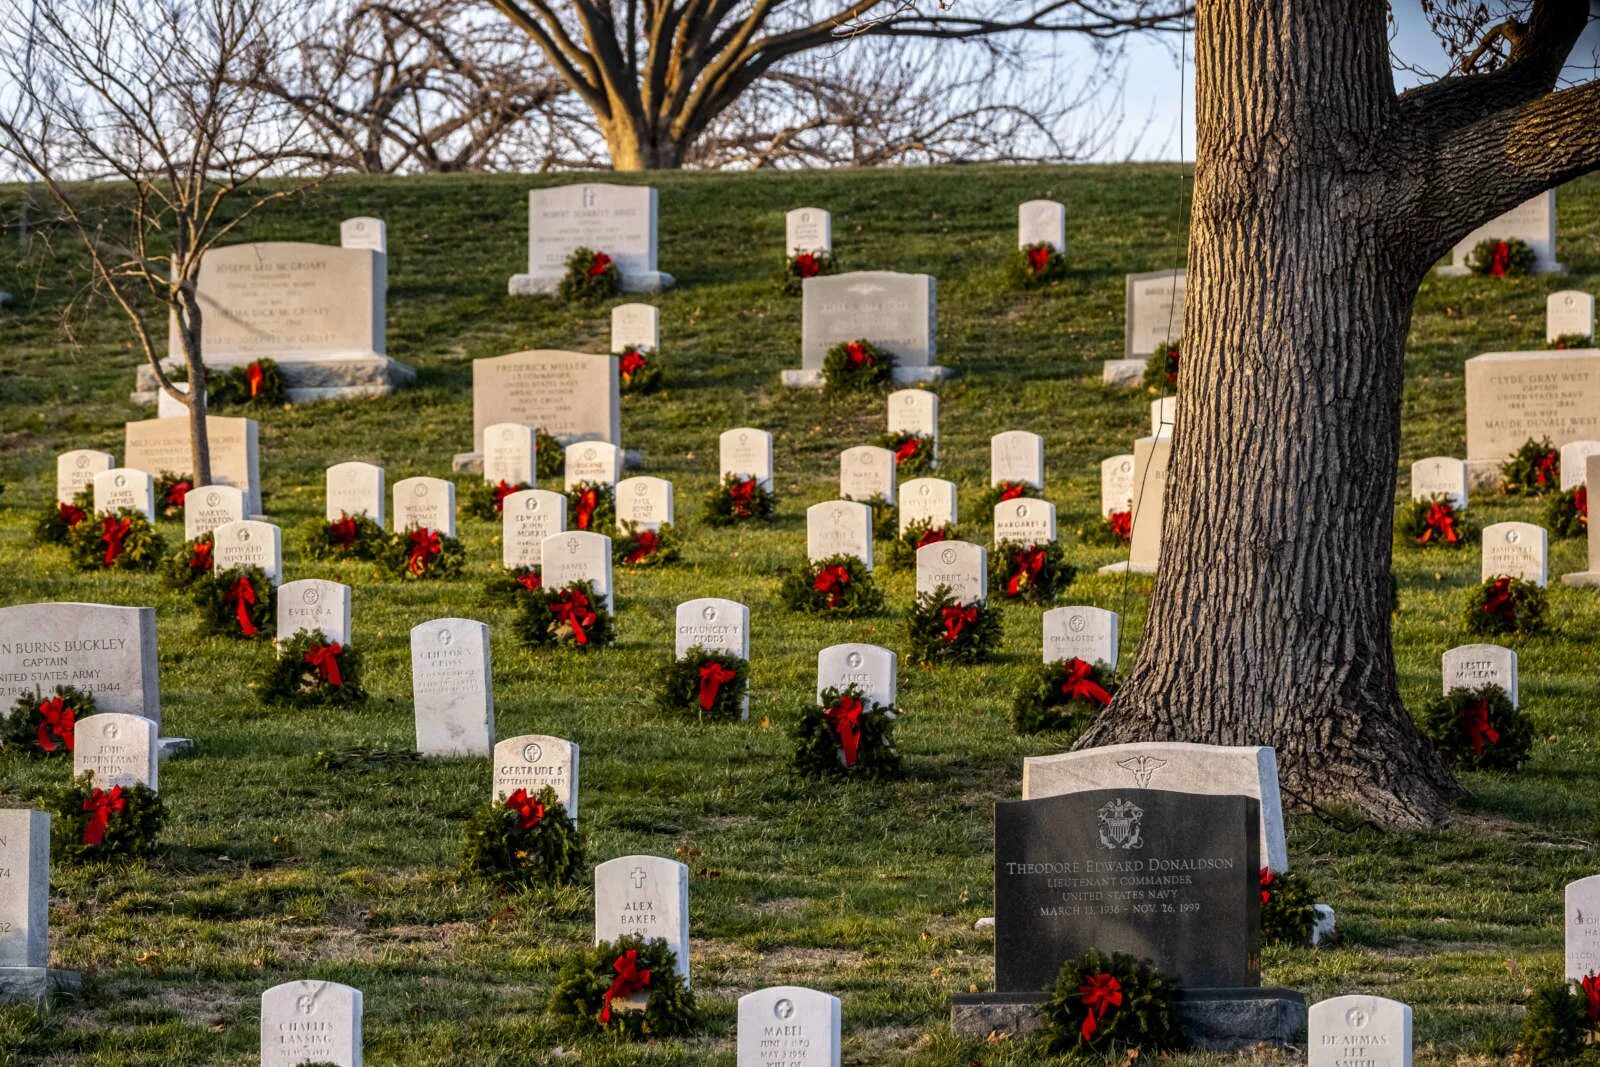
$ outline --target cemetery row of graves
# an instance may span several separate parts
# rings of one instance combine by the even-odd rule
[[[555,1062],[571,1047],[598,1063],[1035,1063],[1054,1055],[1276,1047],[1279,1062],[1399,1064],[1421,1062],[1578,1055],[1600,1015],[1591,904],[1593,670],[1572,652],[1599,623],[1600,539],[1588,531],[1586,483],[1600,475],[1600,389],[1591,298],[1555,259],[1555,199],[1546,196],[1469,238],[1418,316],[1419,334],[1470,309],[1478,334],[1422,346],[1396,510],[1396,639],[1418,724],[1473,791],[1455,830],[1399,836],[1286,810],[1271,749],[1147,744],[1069,751],[1126,673],[1161,544],[1161,498],[1176,425],[1183,271],[1152,270],[1182,245],[1171,219],[1160,252],[1097,242],[1089,205],[1112,181],[1087,172],[1019,185],[1007,221],[935,175],[928,227],[960,217],[979,239],[917,243],[918,227],[846,184],[796,210],[736,178],[642,187],[560,183],[528,197],[528,270],[492,301],[479,292],[495,265],[426,263],[429,227],[367,185],[337,247],[267,239],[327,232],[327,204],[206,261],[212,480],[187,477],[188,423],[148,373],[90,374],[71,427],[22,422],[0,521],[8,882],[0,1040],[43,1062],[89,1051],[95,1062]],[[724,205],[719,250],[777,219],[777,244],[743,266],[675,234],[659,196]],[[52,343],[48,298],[24,315],[23,381]],[[880,261],[853,244],[875,223],[902,237]],[[1063,320],[1096,340],[1062,354]],[[1544,342],[1527,344],[1518,316],[1539,319]],[[1403,872],[1421,862],[1441,877],[1420,887]],[[466,343],[469,360],[426,351]]]

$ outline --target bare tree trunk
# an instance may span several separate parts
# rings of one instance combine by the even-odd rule
[[[1421,269],[1397,215],[1393,147],[1383,135],[1396,111],[1381,2],[1325,4],[1303,0],[1200,3],[1196,32],[1197,162],[1177,421],[1166,498],[1160,569],[1136,668],[1112,706],[1079,745],[1158,739],[1275,746],[1286,794],[1304,802],[1348,805],[1385,824],[1419,826],[1440,822],[1459,790],[1399,701],[1390,625],[1391,552],[1404,348]]]
[[[189,384],[184,403],[188,409],[193,482],[195,486],[212,484],[208,426],[208,404],[206,370],[203,363],[202,330],[202,315],[194,281],[190,280],[181,286],[172,326],[180,332]]]
[[[645,123],[637,122],[625,113],[614,117],[602,119],[600,123],[614,170],[626,172],[682,168],[687,142],[650,128]]]

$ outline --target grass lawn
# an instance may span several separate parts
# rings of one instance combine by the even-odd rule
[[[49,1010],[0,1009],[0,1064],[253,1064],[261,990],[294,977],[334,979],[363,989],[370,1064],[732,1065],[736,997],[766,984],[808,984],[843,998],[845,1063],[963,1067],[1049,1063],[1037,1044],[958,1040],[947,1022],[951,994],[993,984],[992,936],[972,924],[993,911],[991,801],[1019,795],[1022,757],[1061,750],[1070,737],[1014,735],[1004,720],[1014,690],[1039,655],[1041,608],[1007,607],[1001,662],[985,667],[901,670],[898,738],[908,774],[897,784],[811,784],[790,774],[788,728],[811,695],[818,649],[847,640],[904,648],[912,575],[880,573],[890,606],[881,618],[832,622],[787,614],[777,599],[781,570],[804,556],[804,507],[836,495],[838,451],[882,431],[882,404],[837,404],[777,386],[779,369],[799,366],[800,302],[777,294],[785,209],[808,204],[832,210],[836,250],[846,267],[933,272],[939,279],[939,357],[956,374],[941,387],[943,476],[956,479],[971,532],[992,432],[1027,427],[1045,435],[1048,487],[1078,580],[1062,600],[1121,611],[1126,663],[1136,652],[1150,581],[1095,575],[1117,552],[1076,545],[1070,532],[1098,516],[1098,463],[1147,431],[1149,395],[1099,385],[1100,360],[1122,355],[1123,275],[1182,261],[1178,168],[1145,166],[659,176],[661,264],[679,283],[659,300],[668,381],[659,394],[623,399],[624,443],[676,488],[684,557],[671,568],[616,575],[617,647],[590,656],[520,648],[507,609],[482,604],[482,580],[499,560],[498,528],[463,517],[469,577],[453,583],[398,584],[356,567],[301,562],[305,524],[321,515],[323,468],[353,458],[384,464],[390,478],[442,474],[472,440],[470,360],[530,348],[603,349],[609,311],[506,296],[506,277],[526,267],[526,189],[551,178],[342,179],[259,220],[242,239],[336,242],[339,219],[365,213],[388,220],[390,354],[418,369],[416,388],[385,400],[268,411],[259,428],[267,513],[285,526],[288,576],[337,578],[354,585],[355,634],[374,699],[359,713],[264,710],[249,688],[270,650],[199,635],[194,609],[153,578],[74,573],[63,550],[31,543],[32,516],[53,497],[53,455],[76,446],[122,452],[122,422],[151,414],[128,403],[136,359],[117,313],[103,304],[67,312],[79,291],[72,258],[0,244],[0,288],[17,294],[0,330],[0,605],[56,598],[158,607],[165,733],[196,739],[196,754],[162,768],[168,832],[149,862],[53,871],[52,962],[86,973],[84,997]],[[1419,1064],[1494,1063],[1510,1056],[1529,988],[1561,975],[1561,892],[1566,881],[1596,872],[1600,598],[1552,585],[1550,635],[1518,642],[1522,695],[1540,740],[1522,773],[1474,775],[1452,828],[1433,833],[1384,834],[1292,818],[1290,856],[1338,911],[1343,943],[1325,950],[1267,950],[1263,980],[1307,993],[1376,992],[1414,1005]],[[690,866],[694,982],[707,1022],[693,1039],[635,1046],[574,1042],[552,1029],[542,1010],[563,955],[591,938],[591,887],[503,896],[459,874],[463,825],[490,790],[487,759],[321,772],[312,763],[318,750],[412,744],[408,629],[440,615],[491,623],[498,734],[552,733],[582,745],[582,823],[591,863],[633,852],[677,856]],[[1557,287],[1600,288],[1600,181],[1585,180],[1561,192],[1561,279],[1429,279],[1420,298],[1410,346],[1402,460],[1464,453],[1463,360],[1480,352],[1542,346],[1544,296]],[[677,602],[706,594],[743,600],[753,613],[750,723],[704,726],[662,715],[652,704]],[[1438,690],[1441,652],[1466,640],[1458,616],[1479,557],[1399,547],[1397,644],[1405,699],[1417,708]],[[781,512],[772,528],[717,530],[700,521],[700,499],[715,481],[717,432],[744,424],[774,432]],[[1017,202],[1043,196],[1069,204],[1070,278],[1037,295],[1008,287]],[[0,755],[0,805],[27,805],[67,774],[65,763]],[[1542,519],[1541,504],[1479,494],[1477,520]],[[1582,569],[1582,543],[1553,543],[1551,575]],[[0,220],[15,218],[20,189],[0,186]],[[162,523],[175,547],[182,523]]]

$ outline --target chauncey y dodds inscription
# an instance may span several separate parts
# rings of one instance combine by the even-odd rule
[[[1033,800],[996,803],[996,974],[998,991],[1036,993],[1053,985],[1062,963],[1092,947],[1148,960],[1186,988],[1250,987],[1259,985],[1259,812],[1256,800],[1242,796],[1205,796],[1161,790],[1116,789],[1085,791]]]

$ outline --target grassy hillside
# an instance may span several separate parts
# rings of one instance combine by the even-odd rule
[[[0,245],[0,288],[18,294],[0,329],[0,604],[68,598],[158,607],[165,732],[197,739],[197,754],[162,769],[170,819],[164,847],[147,863],[54,871],[53,961],[86,972],[85,997],[46,1013],[0,1009],[0,1063],[142,1065],[255,1063],[260,990],[296,976],[340,980],[365,990],[367,1059],[374,1064],[732,1065],[735,998],[764,984],[811,984],[843,998],[846,1063],[997,1067],[1048,1062],[1032,1044],[960,1041],[947,1024],[951,993],[993,984],[992,937],[972,924],[992,911],[992,800],[1018,796],[1022,757],[1060,750],[1070,737],[1015,737],[1003,714],[1039,647],[1040,608],[1006,608],[1003,661],[990,667],[901,671],[899,739],[909,774],[896,784],[809,784],[789,774],[787,729],[810,698],[817,650],[836,641],[867,640],[903,650],[911,575],[883,575],[890,612],[854,623],[792,617],[777,602],[779,571],[804,556],[804,506],[836,495],[838,451],[882,430],[882,406],[836,404],[778,387],[778,370],[799,365],[800,303],[776,294],[785,208],[829,208],[844,265],[937,274],[940,360],[956,373],[941,389],[942,453],[972,530],[991,432],[1028,427],[1046,436],[1048,491],[1080,577],[1065,599],[1122,611],[1125,661],[1135,652],[1150,581],[1096,576],[1116,552],[1071,544],[1070,531],[1097,515],[1098,463],[1146,431],[1149,395],[1100,387],[1100,360],[1122,354],[1123,274],[1181,262],[1180,171],[1161,167],[1071,167],[725,176],[660,175],[661,264],[680,284],[660,299],[667,388],[623,403],[625,444],[676,486],[685,555],[675,568],[617,575],[618,646],[593,656],[530,652],[516,644],[508,611],[481,603],[481,579],[499,558],[498,529],[464,519],[471,577],[456,583],[399,586],[363,569],[300,562],[304,524],[321,513],[323,467],[350,458],[385,464],[390,478],[441,473],[471,441],[470,359],[529,348],[602,348],[609,312],[505,295],[506,278],[526,264],[526,189],[549,178],[341,180],[260,220],[246,237],[336,242],[339,219],[371,213],[390,226],[390,354],[418,368],[418,387],[388,400],[273,410],[260,420],[266,511],[285,526],[289,576],[338,578],[354,585],[355,631],[375,700],[357,714],[263,710],[248,687],[269,649],[198,636],[194,609],[150,578],[82,575],[28,538],[32,514],[52,498],[54,453],[77,446],[120,451],[135,358],[116,313],[79,297],[72,256]],[[1339,913],[1343,944],[1320,951],[1267,951],[1264,979],[1316,997],[1369,990],[1414,1004],[1420,1064],[1498,1063],[1513,1046],[1527,989],[1561,973],[1561,887],[1597,869],[1595,703],[1600,606],[1593,593],[1551,589],[1554,635],[1520,642],[1523,701],[1540,733],[1531,764],[1519,775],[1474,775],[1455,827],[1438,833],[1384,834],[1292,819],[1290,855]],[[583,822],[591,863],[636,851],[679,857],[690,866],[695,986],[709,1020],[696,1038],[638,1047],[575,1045],[550,1029],[542,1010],[562,954],[591,936],[590,888],[502,896],[458,874],[463,824],[490,789],[485,759],[320,773],[318,750],[412,743],[407,631],[418,622],[452,614],[491,622],[498,734],[556,733],[582,745]],[[1540,346],[1547,291],[1600,286],[1600,181],[1562,191],[1560,280],[1429,280],[1421,297],[1410,349],[1403,459],[1464,452],[1462,361],[1479,351]],[[672,606],[695,595],[728,595],[752,608],[752,715],[748,725],[693,725],[655,711],[653,683],[670,652]],[[1405,699],[1417,707],[1439,687],[1439,653],[1460,642],[1461,591],[1477,578],[1476,552],[1445,556],[1398,547],[1398,646]],[[699,520],[699,500],[715,481],[717,432],[748,423],[775,433],[781,513],[772,529],[715,531]],[[1005,284],[1018,202],[1042,196],[1069,204],[1070,279],[1038,295]],[[62,764],[0,756],[0,805],[27,805],[64,774]],[[1477,498],[1479,521],[1541,518],[1537,503]],[[1580,569],[1583,547],[1556,543],[1552,574]],[[20,190],[0,187],[0,219],[14,216]]]

